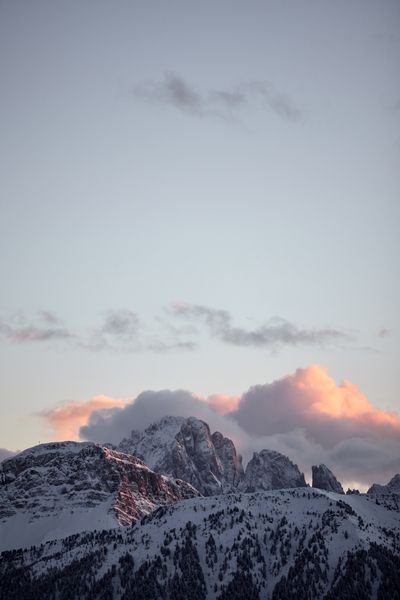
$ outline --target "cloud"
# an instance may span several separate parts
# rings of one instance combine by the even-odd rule
[[[212,410],[221,415],[226,415],[234,411],[238,408],[240,400],[240,396],[230,396],[222,394],[214,394],[207,397],[207,402]]]
[[[119,336],[131,338],[132,336],[136,336],[139,328],[139,320],[136,314],[129,310],[122,310],[118,311],[109,311],[107,314],[101,330],[102,333],[114,336]]]
[[[13,456],[17,454],[17,452],[11,451],[7,449],[3,448],[0,448],[0,463],[6,459]]]
[[[315,365],[304,369],[299,369],[293,374],[268,384],[254,386],[242,396],[237,410],[230,414],[248,434],[259,437],[261,441],[280,451],[286,447],[289,451],[291,442],[296,441],[295,456],[305,470],[307,461],[324,462],[332,467],[336,473],[346,481],[358,481],[367,484],[377,481],[383,483],[396,472],[400,471],[400,418],[397,413],[384,411],[374,407],[356,385],[346,380],[337,385],[324,367]]]
[[[63,342],[65,347],[93,352],[107,351],[111,352],[130,353],[145,352],[164,353],[172,351],[193,351],[197,345],[193,340],[189,339],[185,332],[172,327],[160,327],[159,323],[147,325],[141,321],[138,315],[131,310],[123,308],[108,311],[102,314],[100,322],[94,327],[75,331],[62,325],[62,321],[51,311],[44,310],[37,312],[34,318],[27,318],[21,313],[11,315],[6,318],[0,318],[0,338],[12,343],[30,343],[41,342],[46,343]]]
[[[387,337],[391,334],[391,330],[383,327],[378,332],[378,336],[382,338]]]
[[[156,315],[153,320],[147,323],[141,320],[138,314],[126,308],[110,310],[102,314],[100,322],[90,329],[75,330],[63,325],[61,320],[49,311],[40,311],[35,318],[28,319],[22,314],[12,315],[7,318],[0,318],[0,338],[12,343],[48,343],[61,342],[67,348],[96,352],[136,353],[141,352],[165,353],[173,351],[194,351],[198,345],[196,339],[200,333],[198,325],[205,326],[211,336],[224,343],[234,346],[277,349],[285,345],[295,346],[300,344],[319,345],[346,340],[348,336],[343,332],[334,328],[311,329],[302,329],[282,318],[275,318],[260,326],[252,329],[246,329],[234,326],[231,314],[225,310],[218,310],[200,305],[176,304],[167,310],[168,319]],[[179,318],[180,326],[176,326]]]
[[[400,418],[397,413],[384,411],[373,406],[355,384],[347,381],[337,384],[330,376],[326,368],[314,365],[267,384],[253,386],[240,397],[217,394],[204,398],[184,390],[146,391],[130,402],[115,405],[90,407],[89,403],[84,403],[84,422],[80,429],[80,438],[94,441],[117,443],[134,429],[141,430],[166,415],[187,417],[193,415],[207,422],[212,431],[218,430],[233,439],[246,464],[254,451],[269,448],[283,453],[291,458],[310,477],[311,465],[326,463],[345,484],[367,486],[374,482],[385,483],[400,469]],[[78,421],[74,420],[73,425],[76,434]]]
[[[372,406],[356,385],[346,380],[339,385],[329,376],[326,368],[316,365],[303,369],[299,369],[293,374],[268,384],[254,386],[242,395],[238,409],[230,415],[249,433],[259,435],[268,435],[288,432],[299,427],[306,431],[307,436],[326,447],[333,447],[342,441],[349,438],[374,436],[378,438],[387,437],[400,440],[400,418],[397,414],[381,410]]]
[[[53,312],[48,310],[42,310],[38,312],[39,318],[45,323],[47,323],[53,325],[59,324],[62,322],[58,316]]]
[[[29,325],[20,327],[13,327],[3,322],[0,322],[0,336],[1,336],[9,341],[17,343],[32,342],[44,342],[51,341],[70,340],[75,336],[67,329],[59,327],[41,327],[33,325]]]
[[[140,334],[141,324],[138,315],[129,309],[109,310],[103,316],[103,321],[101,325],[93,329],[88,339],[82,335],[80,344],[82,348],[95,351],[106,350],[133,352],[141,348]]]
[[[172,106],[178,110],[195,117],[204,117],[211,116],[225,118],[230,117],[245,108],[252,108],[271,111],[283,119],[294,122],[302,119],[302,112],[288,95],[275,89],[272,83],[267,81],[250,81],[240,83],[230,88],[211,90],[200,92],[180,76],[174,73],[167,73],[162,81],[152,81],[136,84],[133,88],[134,97],[143,100]]]
[[[112,410],[116,408],[125,406],[127,402],[125,400],[112,398],[107,396],[95,396],[83,402],[68,401],[55,408],[43,411],[40,415],[45,421],[51,430],[57,440],[79,440],[79,430],[88,423],[92,415],[97,411],[101,410],[103,415],[111,414]]]
[[[229,345],[262,348],[276,348],[283,345],[296,345],[300,344],[321,345],[325,343],[343,340],[347,338],[346,334],[336,329],[331,328],[315,329],[301,329],[283,318],[276,318],[257,328],[248,330],[232,325],[232,316],[228,311],[215,309],[200,305],[176,304],[170,308],[170,313],[174,316],[184,320],[202,323],[206,326],[211,336]]]
[[[129,436],[132,430],[143,430],[149,425],[167,415],[188,417],[194,415],[204,420],[214,428],[219,428],[230,433],[234,438],[239,439],[240,427],[233,421],[229,424],[227,419],[216,412],[209,406],[206,400],[185,390],[162,390],[160,391],[145,391],[138,395],[137,398],[122,408],[116,408],[107,413],[101,410],[96,411],[91,414],[87,425],[81,427],[80,432],[82,439],[105,442],[118,443],[124,437]]]

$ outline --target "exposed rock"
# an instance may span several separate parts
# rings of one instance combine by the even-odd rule
[[[400,494],[400,474],[396,474],[389,482],[387,485],[373,484],[368,490],[367,494],[372,495]]]
[[[46,532],[55,526],[62,533],[78,530],[109,527],[130,524],[153,510],[158,506],[173,503],[179,500],[199,496],[198,492],[186,482],[173,480],[152,471],[139,459],[92,443],[62,442],[36,446],[4,461],[0,466],[0,539],[20,528]],[[39,526],[40,521],[48,525]]]
[[[246,468],[244,479],[239,485],[240,490],[246,492],[302,487],[306,486],[304,475],[290,459],[276,451],[268,450],[263,450],[258,453],[254,453]]]
[[[355,495],[353,494],[359,495],[360,493],[361,492],[357,489],[352,489],[348,488],[346,492],[346,495]]]
[[[118,448],[142,458],[147,465],[156,472],[178,478],[188,482],[205,495],[213,495],[232,491],[243,478],[243,469],[241,459],[237,454],[233,442],[218,432],[211,435],[209,427],[206,423],[194,417],[185,418],[181,417],[165,417],[158,422],[150,426],[142,433],[133,431],[130,439],[123,440]]]
[[[345,494],[343,488],[330,469],[326,465],[322,464],[318,466],[312,466],[312,487],[325,490],[330,491],[341,494]]]

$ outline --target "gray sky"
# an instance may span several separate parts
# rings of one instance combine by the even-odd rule
[[[288,1],[118,2],[4,1],[0,2],[0,246],[1,295],[0,300],[0,447],[15,449],[36,443],[49,435],[37,414],[67,400],[82,401],[99,394],[128,399],[147,389],[187,389],[200,394],[240,394],[256,383],[264,384],[312,364],[322,364],[336,381],[347,379],[358,385],[372,404],[384,410],[398,410],[399,283],[400,97],[400,4],[396,1]]]

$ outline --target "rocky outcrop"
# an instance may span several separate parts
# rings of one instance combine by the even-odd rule
[[[312,466],[312,487],[341,494],[345,494],[343,488],[330,469],[326,465],[322,464],[318,466]]]
[[[381,495],[396,494],[400,494],[400,474],[396,474],[389,482],[387,485],[373,484],[368,490],[367,494],[372,495]]]
[[[130,439],[123,440],[118,448],[126,452],[130,452],[139,457],[152,469],[157,472],[187,481],[204,495],[213,495],[232,491],[243,478],[243,469],[241,459],[237,454],[233,442],[218,432],[211,435],[209,427],[206,423],[194,417],[185,418],[181,417],[165,417],[148,428],[142,433],[133,431]]]
[[[254,453],[246,468],[244,479],[239,485],[240,491],[249,492],[302,487],[306,486],[304,475],[290,459],[276,451],[268,450],[263,450],[258,453]]]
[[[22,521],[28,526],[44,519],[73,522],[78,514],[82,522],[80,528],[85,530],[85,523],[95,516],[99,527],[103,523],[109,526],[128,525],[162,505],[170,504],[179,500],[199,496],[198,492],[186,482],[174,480],[151,471],[140,459],[91,443],[61,442],[40,445],[25,451],[12,458],[5,460],[0,466],[0,524],[13,517],[17,528]]]

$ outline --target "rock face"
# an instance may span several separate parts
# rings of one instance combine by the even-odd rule
[[[300,472],[297,466],[290,461],[290,459],[276,451],[268,450],[263,450],[258,453],[254,453],[252,458],[248,463],[243,481],[239,485],[239,490],[246,492],[251,492],[265,490],[283,489],[301,487],[305,487],[306,483],[304,478],[304,474]]]
[[[199,495],[195,489],[184,481],[175,481],[152,471],[140,459],[91,443],[63,442],[39,445],[3,462],[0,466],[0,542],[9,536],[21,534],[22,538],[27,534],[30,542],[37,541],[55,528],[61,537],[65,534],[84,529],[104,528],[130,524],[143,516],[153,511],[156,507]]]
[[[213,495],[232,491],[243,478],[243,469],[241,457],[237,455],[233,442],[218,432],[211,435],[209,427],[206,423],[194,417],[185,418],[181,417],[165,417],[158,422],[150,426],[142,433],[133,431],[130,438],[122,441],[118,449],[131,453],[139,457],[152,469],[157,472],[187,481],[204,495]]]
[[[381,495],[396,494],[400,494],[400,474],[396,474],[389,482],[387,485],[373,484],[369,490],[368,490],[367,494],[372,495]]]
[[[302,487],[306,486],[304,476],[288,458],[278,452],[266,450],[254,454],[244,473],[241,458],[237,453],[233,442],[218,432],[211,434],[208,425],[197,418],[166,417],[149,427],[142,433],[133,431],[130,439],[123,440],[118,448],[126,452],[130,452],[139,457],[155,471],[187,481],[204,495],[215,495],[237,490],[244,491],[255,491]]]
[[[343,488],[330,469],[326,465],[322,464],[318,466],[312,466],[312,487],[341,494],[345,494]]]

